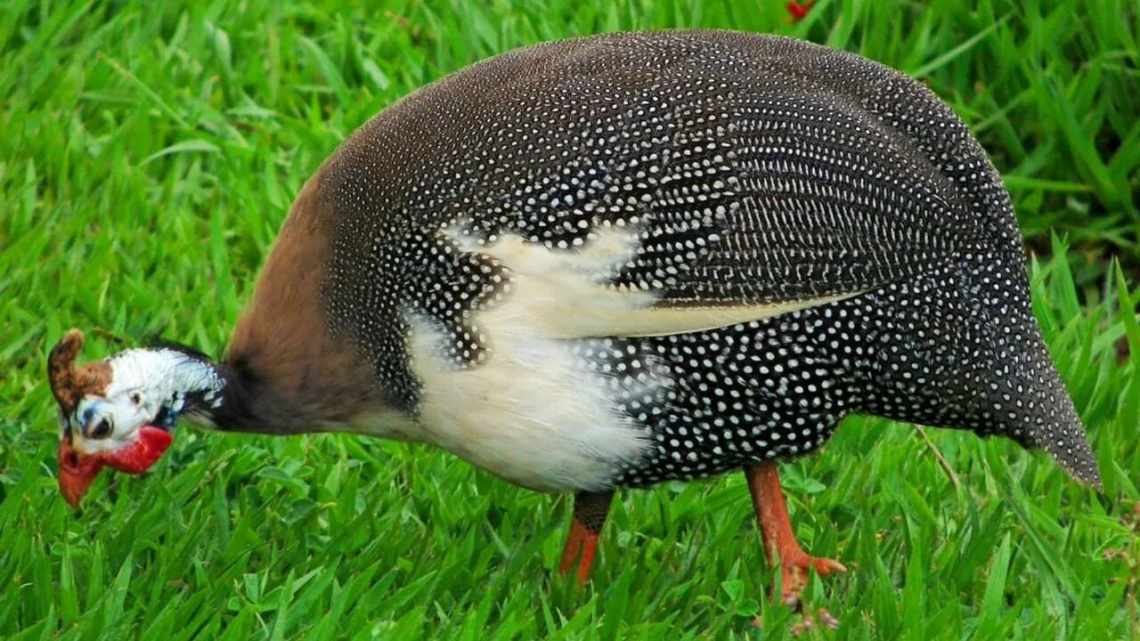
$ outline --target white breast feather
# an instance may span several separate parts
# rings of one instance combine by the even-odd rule
[[[527,315],[487,313],[476,318],[494,351],[480,366],[466,370],[457,369],[439,353],[444,337],[431,323],[420,319],[413,322],[411,349],[413,370],[422,383],[419,422],[428,440],[502,477],[529,488],[544,490],[605,489],[623,462],[636,462],[648,444],[641,431],[619,412],[615,401],[618,393],[576,359],[567,342],[537,335],[523,323]]]
[[[612,287],[605,284],[636,252],[636,235],[616,228],[598,234],[577,252],[554,251],[509,235],[492,244],[480,244],[476,239],[449,233],[449,238],[463,250],[489,255],[511,270],[510,292],[470,318],[490,347],[490,357],[473,367],[460,370],[442,353],[447,337],[435,323],[420,316],[409,316],[411,367],[422,385],[419,416],[414,425],[402,425],[399,437],[432,442],[481,467],[521,485],[542,490],[597,490],[607,488],[622,463],[634,464],[651,445],[643,429],[635,425],[620,409],[623,396],[647,393],[646,386],[669,384],[667,380],[633,381],[604,378],[576,357],[571,339],[588,337],[643,336],[697,331],[748,321],[835,300],[831,298],[784,304],[710,308],[655,308],[653,293]]]

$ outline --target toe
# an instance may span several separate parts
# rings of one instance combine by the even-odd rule
[[[848,570],[842,563],[832,559],[822,558],[816,558],[812,557],[811,563],[817,574],[824,576],[835,573],[842,573]]]
[[[816,617],[820,625],[828,628],[832,630],[838,629],[839,625],[838,619],[832,615],[829,611],[821,607],[817,612]]]
[[[782,564],[782,591],[781,595],[783,603],[790,607],[796,607],[799,603],[800,594],[807,585],[809,577],[809,569],[813,569],[820,577],[837,573],[846,572],[847,568],[840,562],[830,559],[813,557],[805,555],[799,558],[793,558]]]
[[[793,608],[798,607],[800,594],[806,586],[808,577],[806,569],[800,566],[785,566],[781,574],[782,586],[781,600],[786,605]]]
[[[832,630],[838,629],[839,624],[838,620],[825,609],[821,608],[814,615],[807,612],[803,613],[800,621],[790,627],[790,631],[794,637],[798,637],[803,633],[811,630],[815,628],[826,628]]]

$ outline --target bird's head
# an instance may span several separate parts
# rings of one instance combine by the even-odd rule
[[[52,350],[48,362],[49,381],[60,410],[59,483],[62,495],[75,507],[104,466],[132,474],[142,473],[153,465],[172,442],[172,429],[179,414],[209,406],[220,398],[221,385],[215,371],[204,357],[170,348],[126,350],[106,359],[78,366],[74,362],[83,344],[83,333],[73,329],[66,334]]]

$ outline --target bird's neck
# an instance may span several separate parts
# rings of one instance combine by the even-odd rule
[[[289,404],[253,372],[228,362],[217,363],[207,359],[197,362],[198,366],[208,371],[210,376],[221,382],[215,402],[207,404],[188,405],[184,415],[192,422],[222,431],[269,433],[297,433],[305,430],[293,425],[294,421],[284,419],[290,415]]]
[[[257,429],[268,422],[255,410],[257,389],[256,381],[246,372],[227,364],[216,362],[198,351],[176,344],[164,344],[156,347],[128,350],[110,358],[113,385],[121,388],[147,390],[146,396],[157,399],[162,408],[155,422],[169,424],[181,417],[197,424],[222,430],[253,431],[276,431],[268,428]]]
[[[168,427],[181,418],[202,426],[223,431],[287,434],[345,429],[353,417],[373,407],[371,379],[367,372],[353,377],[337,376],[293,359],[291,368],[275,367],[273,359],[252,359],[247,354],[231,355],[220,363],[193,349],[169,342],[155,347],[127,350],[110,358],[113,392],[141,391],[143,397],[156,403],[155,422]]]
[[[200,421],[222,431],[286,434],[308,431],[295,423],[300,413],[291,411],[290,404],[282,394],[255,372],[241,364],[227,361],[222,363],[211,363],[215,370],[224,381],[222,403]]]
[[[222,431],[286,435],[320,431],[336,430],[342,419],[326,411],[308,397],[326,390],[318,386],[309,393],[284,384],[263,370],[254,367],[246,359],[229,357],[221,363],[207,362],[209,366],[223,382],[220,404],[204,412],[190,415],[190,419]],[[335,390],[329,396],[337,397]],[[302,388],[305,379],[301,377]]]

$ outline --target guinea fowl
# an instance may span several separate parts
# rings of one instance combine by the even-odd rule
[[[102,466],[140,473],[162,456],[180,416],[219,430],[284,434],[339,430],[435,444],[521,487],[578,493],[561,567],[586,580],[614,489],[745,470],[769,559],[780,566],[785,597],[795,598],[811,568],[822,575],[844,569],[838,562],[811,557],[798,546],[789,522],[775,462],[819,449],[847,414],[865,414],[1010,438],[1026,447],[1045,449],[1077,480],[1099,484],[1095,458],[1030,312],[1025,259],[1008,195],[988,158],[960,120],[923,85],[865,58],[786,38],[737,33],[696,31],[605,35],[536,46],[500,55],[425,87],[378,114],[352,135],[304,186],[285,222],[221,363],[177,346],[131,349],[81,368],[74,365],[83,334],[68,332],[49,357],[49,377],[61,410],[60,487],[76,505]]]

